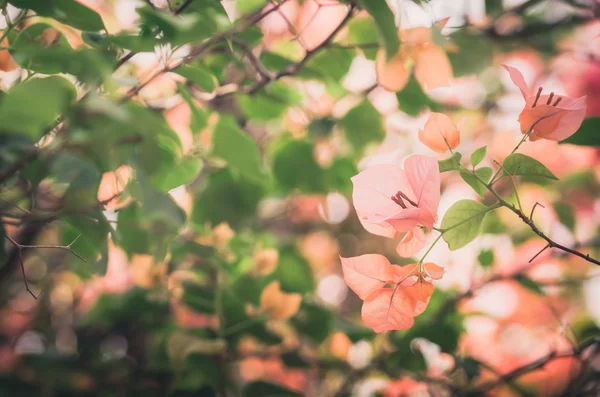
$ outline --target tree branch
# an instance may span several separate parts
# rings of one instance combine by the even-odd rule
[[[84,262],[88,262],[84,258],[71,249],[72,245],[78,240],[81,235],[77,236],[70,244],[66,245],[25,245],[17,243],[14,239],[7,235],[5,237],[16,249],[22,273],[24,283],[27,291],[31,294],[33,298],[37,300],[40,294],[36,295],[33,292],[30,288],[27,280],[24,263],[23,254],[22,255],[23,250],[28,248],[51,249],[58,249],[65,250],[71,253],[78,258]]]

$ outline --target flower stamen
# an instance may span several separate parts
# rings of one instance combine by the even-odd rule
[[[391,196],[391,200],[404,209],[408,208],[407,207],[405,203],[403,201],[401,197],[397,194],[395,195],[397,196]]]
[[[557,97],[557,99],[556,100],[552,106],[555,106],[553,107],[557,106],[562,99],[562,97]]]
[[[551,103],[554,96],[555,95],[554,92],[551,92],[549,96],[546,104],[549,105],[551,104],[549,103]]]
[[[411,204],[412,206],[417,207],[418,207],[418,204],[411,200],[407,195],[400,191],[396,194],[399,195]]]
[[[543,89],[541,88],[543,87],[539,87],[533,104],[532,103],[532,107],[535,107],[537,103],[537,102],[539,99]]]

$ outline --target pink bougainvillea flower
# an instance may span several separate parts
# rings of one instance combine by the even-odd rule
[[[364,301],[361,312],[363,321],[377,333],[393,330],[405,330],[413,326],[415,317],[422,313],[426,308],[434,289],[431,280],[436,280],[441,278],[444,272],[443,268],[432,263],[427,263],[421,267],[415,264],[400,267],[391,264],[384,256],[375,254],[369,254],[356,257],[346,258],[340,257],[346,284]]]
[[[422,248],[424,248],[427,242],[425,234],[421,227],[415,227],[415,228],[405,234],[405,235],[398,245],[396,250],[398,254],[402,257],[406,258],[411,257],[418,253]]]
[[[437,219],[438,204],[440,199],[440,176],[438,164],[435,159],[421,155],[414,155],[405,160],[404,169],[388,164],[376,165],[368,168],[352,178],[354,187],[353,194],[353,202],[360,221],[367,231],[377,235],[396,239],[399,233],[412,232],[404,238],[399,249],[400,254],[409,252],[416,253],[421,249],[415,244],[420,241],[422,245],[424,241],[421,226],[431,230]]]
[[[447,115],[440,113],[432,112],[429,117],[422,130],[419,130],[418,135],[420,141],[431,149],[439,153],[443,153],[450,149],[456,148],[460,143],[460,134],[459,130],[453,121]]]
[[[525,106],[518,119],[520,124],[522,133],[526,133],[532,130],[529,136],[530,140],[546,139],[556,141],[560,141],[565,139],[574,134],[580,126],[586,114],[587,102],[587,97],[573,98],[556,95],[552,92],[548,95],[542,95],[543,87],[539,87],[536,93],[532,93],[527,85],[521,72],[515,68],[505,65],[501,65],[508,71],[513,82],[520,90],[526,103]]]
[[[452,68],[445,50],[436,43],[433,38],[433,28],[419,27],[400,31],[398,34],[402,44],[398,53],[388,60],[384,50],[379,51],[376,60],[376,67],[378,83],[389,91],[398,91],[403,89],[410,77],[410,70],[406,64],[413,64],[416,78],[424,89],[432,89],[449,85],[453,75]],[[436,22],[436,28],[441,29],[446,25],[447,19]]]

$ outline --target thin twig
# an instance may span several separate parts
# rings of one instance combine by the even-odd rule
[[[539,206],[543,208],[547,208],[545,206],[538,202],[536,202],[533,207],[530,214],[529,218],[532,219],[533,219],[534,212],[537,206]]]
[[[78,240],[81,235],[78,235],[70,244],[66,245],[24,245],[17,242],[12,238],[6,234],[5,238],[14,246],[17,251],[19,261],[26,290],[31,294],[33,298],[37,300],[42,292],[36,295],[33,292],[30,288],[27,280],[24,263],[23,254],[22,255],[23,250],[28,248],[51,249],[60,249],[65,250],[69,252],[84,262],[88,262],[84,258],[74,251],[72,249],[72,245]]]
[[[354,14],[355,4],[351,4],[346,15],[339,25],[334,30],[320,45],[309,51],[305,55],[302,59],[276,74],[270,80],[262,80],[245,90],[245,93],[249,94],[253,94],[255,93],[269,84],[284,77],[293,75],[297,73],[319,52],[323,49],[330,46],[331,42],[349,21]]]

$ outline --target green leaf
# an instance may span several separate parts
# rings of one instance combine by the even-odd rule
[[[255,11],[263,7],[267,4],[267,0],[237,0],[236,3],[237,7],[237,11],[239,11],[241,15],[244,15]]]
[[[302,395],[298,393],[278,385],[262,381],[255,382],[249,383],[243,387],[242,397],[301,397]]]
[[[208,116],[206,112],[202,111],[197,107],[192,95],[187,87],[181,83],[177,82],[178,91],[181,95],[183,99],[188,105],[190,107],[191,113],[190,127],[192,131],[196,132],[201,130],[207,126],[208,122]]]
[[[396,97],[398,101],[399,109],[410,116],[418,116],[421,111],[428,108],[434,111],[440,111],[441,109],[440,105],[434,101],[424,92],[413,74],[404,88],[396,93]]]
[[[334,81],[339,81],[346,76],[354,58],[354,52],[347,49],[342,49],[333,47],[324,51],[318,52],[299,73],[297,76],[301,78],[315,79],[313,78],[323,79],[328,78]]]
[[[554,202],[553,207],[558,216],[560,222],[572,231],[574,230],[576,219],[572,207],[566,203],[562,202]]]
[[[483,71],[490,64],[495,53],[496,43],[475,29],[470,29],[466,28],[456,30],[450,37],[451,42],[457,46],[460,50],[453,52],[448,52],[448,57],[451,63],[454,75],[455,77],[477,74]]]
[[[285,248],[280,250],[278,265],[272,276],[280,281],[282,290],[287,292],[306,293],[314,291],[314,282],[311,267],[295,249],[291,248]]]
[[[300,98],[296,92],[282,84],[278,83],[274,83],[265,90],[251,95],[243,95],[238,97],[238,102],[244,115],[249,119],[256,121],[267,121],[280,119],[290,106],[299,103]]]
[[[220,325],[227,337],[235,341],[242,336],[250,334],[264,342],[271,344],[281,343],[281,338],[265,329],[265,317],[250,317],[246,315],[245,303],[240,298],[232,289],[226,288],[221,288],[217,296],[220,318]]]
[[[54,76],[44,78],[35,78],[15,86],[9,91],[0,104],[0,127],[3,132],[8,132],[24,134],[35,140],[39,139],[44,131],[69,107],[76,95],[74,87],[65,78]]]
[[[592,146],[596,147],[600,146],[600,117],[596,116],[597,117],[591,117],[584,119],[580,127],[577,132],[568,138],[560,142],[562,144],[570,144],[584,146]]]
[[[202,168],[203,163],[201,159],[193,156],[187,156],[180,159],[173,165],[169,167],[161,167],[156,174],[152,175],[152,184],[155,189],[166,192],[172,189],[190,182],[196,177]]]
[[[457,367],[462,368],[465,372],[465,374],[470,383],[474,378],[479,377],[481,370],[481,362],[471,357],[466,357],[458,360]]]
[[[473,167],[476,167],[485,158],[487,150],[487,146],[483,146],[472,153],[470,157],[470,162]]]
[[[232,117],[222,116],[221,117],[215,128],[213,138],[214,143],[213,154],[227,161],[232,171],[250,180],[260,183],[264,182],[265,170],[262,163],[262,157],[255,142],[243,131],[239,127],[236,121]]]
[[[488,207],[481,203],[473,200],[468,200],[464,199],[457,202],[450,207],[442,220],[441,227],[444,231],[443,238],[448,244],[450,250],[454,251],[465,246],[472,241],[479,235],[482,223],[487,213],[495,207]]]
[[[518,274],[513,277],[513,279],[514,279],[522,286],[528,290],[537,293],[535,294],[539,294],[543,295],[544,293],[540,286],[533,280],[527,276],[523,274]]]
[[[283,353],[281,356],[283,362],[286,367],[291,368],[301,368],[306,369],[310,367],[310,364],[302,357],[298,351],[290,351],[292,352]]]
[[[387,59],[390,59],[398,52],[400,45],[398,34],[398,29],[395,24],[395,19],[393,14],[386,1],[387,0],[360,0],[359,2],[362,8],[363,8],[375,19],[380,39],[383,43],[386,53]]]
[[[215,87],[215,83],[216,79],[208,69],[199,65],[191,66],[183,64],[172,70],[176,73],[184,77],[193,83],[199,88],[203,91],[208,92],[213,92]]]
[[[196,225],[201,226],[208,222],[215,226],[222,222],[227,222],[231,227],[235,228],[240,225],[250,216],[254,214],[258,203],[263,194],[263,189],[260,185],[247,180],[234,180],[229,169],[222,169],[211,173],[207,178],[206,184],[202,188],[196,195],[192,215],[192,219]]]
[[[287,190],[297,189],[308,192],[321,192],[325,191],[324,176],[324,171],[315,160],[313,152],[313,147],[309,142],[293,140],[288,140],[282,144],[273,156],[273,174],[278,184]]]
[[[8,257],[5,250],[5,246],[4,244],[0,246],[0,269],[5,266],[7,261]],[[3,224],[0,224],[0,238],[3,242],[5,239],[6,233]]]
[[[495,258],[494,252],[490,249],[483,249],[478,255],[478,260],[480,264],[483,268],[488,268],[492,266],[494,262]]]
[[[461,165],[462,154],[458,152],[455,152],[452,156],[446,159],[442,160],[439,161],[439,169],[440,173],[456,170],[459,170]]]
[[[181,298],[185,304],[196,312],[212,314],[215,312],[215,292],[212,286],[201,285],[193,282],[183,282],[183,289],[184,292]]]
[[[94,31],[98,31],[104,29],[104,24],[99,14],[75,0],[11,0],[8,2],[18,8],[25,9],[29,9],[34,11],[41,16],[53,18],[60,22],[71,26],[79,30]]]
[[[43,36],[46,31],[51,30],[56,31],[56,29],[47,23],[39,23],[28,26],[24,29],[11,44],[11,48],[10,53],[15,62],[24,68],[45,74],[54,74],[66,71],[66,64],[73,55],[74,51],[64,35],[60,32],[58,39],[51,43],[47,43]]]
[[[325,308],[316,304],[303,301],[299,312],[292,320],[292,322],[300,334],[305,335],[315,343],[319,344],[326,340],[331,331],[333,323],[333,317],[331,312]]]
[[[369,48],[363,48],[363,51],[368,60],[375,60],[378,47],[370,48],[371,45],[378,42],[378,29],[376,21],[370,18],[353,18],[348,24],[348,41],[354,45],[360,46],[362,44],[369,45]]]
[[[480,181],[468,171],[462,170],[459,173],[462,179],[471,186],[480,197],[484,199],[485,192],[487,191],[487,187]],[[487,183],[492,175],[493,171],[491,167],[483,167],[475,170],[475,174]]]
[[[375,141],[381,141],[385,135],[383,128],[381,115],[369,101],[366,99],[350,110],[341,121],[347,138],[354,148],[359,152],[363,150],[366,144]]]
[[[504,171],[503,176],[524,176],[543,177],[555,180],[559,179],[545,166],[540,162],[528,156],[518,153],[514,153],[505,158],[502,165]]]

